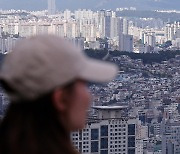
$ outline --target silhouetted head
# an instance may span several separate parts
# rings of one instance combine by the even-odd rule
[[[24,149],[29,149],[29,153],[38,153],[39,149],[43,153],[41,148],[43,143],[46,147],[46,151],[52,152],[53,146],[57,152],[63,149],[67,149],[70,142],[69,135],[71,131],[81,129],[84,127],[86,116],[86,110],[88,109],[90,102],[90,94],[87,85],[87,81],[96,82],[106,82],[114,78],[117,73],[117,67],[113,64],[91,59],[85,56],[81,50],[63,39],[52,35],[41,35],[22,40],[17,43],[13,51],[7,55],[0,71],[0,79],[1,83],[8,95],[11,103],[0,129],[0,138],[2,145],[0,149],[9,146],[6,150],[18,151],[20,154],[24,152],[22,147],[27,147]]]

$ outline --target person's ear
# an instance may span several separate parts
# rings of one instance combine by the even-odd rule
[[[52,97],[52,101],[54,105],[57,110],[58,111],[62,112],[66,110],[66,103],[65,103],[63,94],[63,90],[59,89],[57,89],[53,92]]]

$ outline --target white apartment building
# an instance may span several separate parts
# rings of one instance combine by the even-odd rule
[[[111,25],[110,34],[110,38],[114,38],[118,36],[118,27],[119,29],[118,25],[119,27],[118,22],[118,18],[116,17],[112,17],[111,20]]]
[[[174,33],[175,35],[174,29],[174,25],[170,24],[167,24],[165,28],[165,33],[166,41],[171,40],[175,39],[174,38]]]
[[[56,0],[48,0],[48,14],[50,15],[54,15],[56,12]]]
[[[141,39],[142,40],[143,29],[138,27],[132,26],[130,26],[128,31],[129,35],[133,35],[133,36],[136,40],[140,40]]]
[[[18,34],[18,31],[19,23],[16,21],[11,22],[13,21],[8,21],[0,26],[4,27],[3,28],[3,31],[10,34]]]
[[[83,154],[135,154],[135,153],[139,154],[143,154],[142,151],[143,144],[142,141],[136,141],[137,129],[138,120],[136,118],[132,118],[122,117],[121,112],[127,107],[117,106],[111,106],[113,107],[105,106],[95,106],[97,107],[93,107],[97,112],[97,116],[88,119],[85,129],[81,131],[76,132],[72,133],[72,140],[76,148]]]
[[[105,10],[102,10],[98,12],[98,18],[99,28],[98,26],[99,32],[99,36],[100,38],[104,38],[105,36]]]
[[[129,22],[125,17],[123,20],[123,34],[128,35],[130,33],[128,32],[129,26]]]
[[[58,22],[60,23],[54,23],[53,25],[53,29],[54,33],[58,36],[63,37],[65,36],[64,30],[64,26],[63,22]]]
[[[71,19],[71,11],[69,10],[65,10],[64,13],[64,19],[68,21],[69,20]]]
[[[153,32],[144,32],[143,35],[143,43],[148,45],[154,48],[156,44],[156,40],[155,33]]]
[[[180,48],[180,38],[176,38],[176,39],[172,41],[172,46],[178,48]]]
[[[36,28],[36,33],[37,35],[44,34],[50,34],[52,32],[52,28],[51,23],[47,22],[38,22]]]
[[[75,13],[75,19],[93,19],[94,12],[90,10],[88,10],[82,9],[84,10],[78,9],[80,10],[76,10]]]
[[[16,34],[19,33],[20,36],[23,37],[27,37],[32,36],[37,34],[37,24],[34,22],[21,22],[20,24],[19,22],[18,31]]]
[[[180,140],[180,124],[179,122],[175,122],[171,120],[167,119],[164,119],[162,125],[162,154],[179,154],[180,152],[180,144],[179,146]]]
[[[1,36],[0,39],[0,53],[5,54],[12,51],[13,47],[14,47],[17,40],[22,39],[18,37],[19,38],[16,38],[12,35],[9,36]]]
[[[122,51],[133,52],[133,36],[131,35],[120,34],[119,37],[119,50]]]
[[[136,144],[135,153],[138,154],[143,154],[143,140],[136,140]]]

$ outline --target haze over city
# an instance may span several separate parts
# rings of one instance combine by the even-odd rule
[[[101,9],[114,9],[118,7],[136,7],[137,9],[146,10],[154,10],[159,9],[163,10],[172,9],[179,10],[180,2],[179,0],[97,0],[58,0],[56,3],[57,9],[60,10],[68,9],[73,10],[81,8],[96,10]],[[42,10],[47,8],[47,0],[0,0],[0,9],[16,9],[35,10]]]

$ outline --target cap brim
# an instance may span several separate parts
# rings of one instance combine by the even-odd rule
[[[91,82],[108,82],[114,79],[116,76],[118,72],[118,67],[114,64],[111,63],[98,60],[96,60],[88,58],[86,61],[86,63],[83,70],[80,75],[80,78],[84,79]]]

